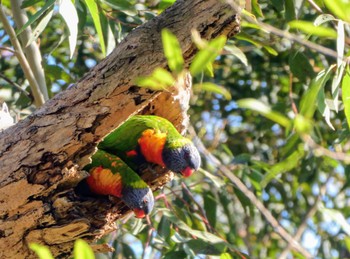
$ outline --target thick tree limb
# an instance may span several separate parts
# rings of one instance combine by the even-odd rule
[[[94,152],[96,144],[109,132],[135,113],[154,113],[168,118],[181,130],[186,110],[186,100],[190,92],[189,78],[186,76],[177,83],[183,88],[173,88],[174,95],[168,92],[156,92],[134,86],[132,82],[135,77],[150,74],[157,66],[166,68],[166,61],[163,55],[160,36],[161,29],[167,27],[179,38],[187,67],[196,51],[191,41],[190,30],[196,28],[203,38],[211,39],[221,35],[233,36],[240,30],[238,17],[228,5],[216,0],[182,0],[177,2],[170,8],[154,19],[136,29],[126,37],[110,55],[88,73],[70,89],[59,94],[32,115],[0,134],[0,258],[27,258],[33,256],[26,246],[30,242],[37,242],[49,245],[55,256],[65,257],[69,256],[74,240],[80,237],[90,240],[114,230],[114,220],[126,214],[128,210],[120,201],[98,200],[85,200],[77,197],[72,189],[85,175],[79,169],[88,163],[90,155]],[[145,180],[150,183],[153,189],[160,188],[171,179],[171,174],[158,169],[159,175],[151,174],[144,175]]]

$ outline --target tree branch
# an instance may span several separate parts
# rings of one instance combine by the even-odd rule
[[[30,67],[39,86],[40,90],[43,95],[45,102],[49,99],[47,87],[45,78],[45,74],[42,65],[42,59],[40,51],[38,46],[35,41],[28,45],[28,46],[23,48],[24,53],[26,56]],[[28,20],[26,13],[20,8],[21,4],[22,4],[23,0],[11,0],[11,7],[13,15],[14,20],[17,28],[23,27]],[[28,26],[19,36],[22,42],[22,46],[26,46],[28,41],[31,37],[32,33],[30,26]]]
[[[14,48],[16,56],[30,85],[34,98],[34,102],[36,106],[36,107],[40,107],[44,102],[44,98],[40,90],[40,88],[36,81],[33,73],[23,52],[20,44],[12,27],[9,23],[2,7],[2,5],[0,2],[0,20],[3,24],[4,29],[9,36],[12,44]]]

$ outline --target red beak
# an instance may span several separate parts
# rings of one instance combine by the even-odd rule
[[[136,208],[135,210],[134,208],[135,217],[138,218],[144,218],[146,216],[145,212],[141,209]]]
[[[193,171],[190,167],[186,167],[184,171],[181,172],[183,176],[183,177],[188,178],[186,177],[192,176],[190,175],[194,172]]]

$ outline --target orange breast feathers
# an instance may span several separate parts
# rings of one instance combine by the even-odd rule
[[[138,141],[141,151],[142,155],[145,157],[146,161],[160,165],[164,167],[165,165],[162,158],[162,153],[166,140],[167,134],[151,129],[146,129],[142,134]]]
[[[96,167],[91,169],[90,171],[90,175],[86,180],[89,186],[90,190],[94,193],[101,195],[112,195],[117,197],[121,197],[122,185],[122,178],[120,174],[113,174],[110,169],[104,169],[104,168],[100,166],[101,167]]]

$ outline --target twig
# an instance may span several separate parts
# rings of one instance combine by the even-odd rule
[[[17,84],[8,78],[4,75],[0,73],[0,78],[1,78],[5,81],[7,82],[17,90],[21,92],[28,98],[33,102],[33,97],[30,93],[23,89]]]
[[[322,13],[323,13],[322,9],[312,0],[307,0],[309,3],[317,12]]]
[[[28,45],[29,46],[22,48],[27,58],[29,64],[42,93],[45,101],[49,99],[44,70],[43,70],[41,53],[38,46],[35,41]],[[27,15],[21,7],[22,0],[11,0],[11,7],[15,24],[19,28],[23,27],[28,20]],[[19,36],[22,43],[22,47],[26,45],[32,34],[30,27],[27,27]]]
[[[12,27],[9,23],[3,10],[1,2],[0,3],[0,21],[2,22],[3,26],[4,29],[9,36],[19,62],[27,79],[29,82],[34,98],[34,102],[37,108],[44,104],[44,98],[36,81],[32,71],[25,56],[23,52],[20,44]]]
[[[293,42],[296,42],[311,49],[315,50],[320,53],[324,55],[332,57],[336,59],[338,58],[338,56],[337,52],[333,50],[314,43],[304,39],[294,34],[292,34],[286,31],[281,30],[270,25],[259,21],[249,16],[245,16],[245,19],[249,22],[255,24],[259,26],[263,29],[271,33],[280,37],[285,38]],[[232,0],[226,0],[226,1],[231,7],[234,11],[238,10],[237,4]]]
[[[15,51],[12,49],[8,47],[0,46],[0,50],[2,50],[10,52],[14,54],[15,54]]]
[[[300,134],[301,139],[310,147],[312,148],[315,155],[316,156],[326,156],[334,159],[340,161],[342,161],[347,164],[350,164],[350,155],[347,154],[342,152],[331,151],[319,145],[312,139],[310,135],[304,134]]]
[[[292,89],[293,85],[293,75],[294,74],[290,73],[289,82],[289,96],[294,114],[296,115],[298,114],[298,110],[293,98],[293,93]]]
[[[312,255],[293,238],[279,223],[274,217],[271,213],[263,204],[254,194],[253,192],[248,189],[240,179],[233,174],[231,172],[227,167],[222,165],[220,161],[207,150],[202,142],[197,137],[197,145],[202,153],[204,153],[206,157],[210,159],[221,172],[249,199],[262,214],[270,225],[272,226],[277,234],[289,244],[291,245],[291,248],[297,251],[302,254],[306,258],[312,258]],[[190,126],[189,130],[192,135],[196,136],[194,129]]]

